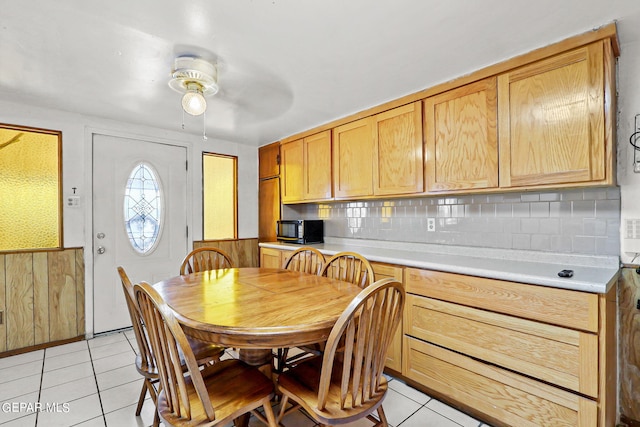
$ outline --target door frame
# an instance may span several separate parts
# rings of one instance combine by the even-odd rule
[[[94,135],[100,135],[137,140],[154,143],[177,146],[186,148],[186,156],[189,163],[189,169],[187,173],[187,208],[186,217],[189,234],[187,238],[187,246],[192,248],[194,235],[193,218],[193,183],[194,165],[192,160],[194,147],[192,143],[187,141],[180,141],[157,137],[150,135],[143,135],[110,129],[90,127],[85,127],[85,133],[84,138],[86,150],[85,149],[84,164],[86,173],[84,185],[87,191],[84,191],[85,219],[84,248],[84,261],[85,269],[84,273],[85,307],[85,339],[91,339],[94,335],[94,258],[95,257],[93,219],[94,210],[93,203],[93,141]]]

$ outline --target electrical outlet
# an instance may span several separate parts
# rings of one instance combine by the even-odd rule
[[[434,232],[436,229],[435,218],[427,218],[427,231],[430,232]]]

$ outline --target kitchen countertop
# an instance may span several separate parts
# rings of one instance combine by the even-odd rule
[[[447,272],[560,288],[596,293],[606,293],[615,282],[619,273],[620,262],[617,256],[599,256],[471,247],[356,239],[325,238],[325,244],[309,244],[327,256],[343,251],[351,251],[359,253],[372,261]],[[263,242],[258,246],[286,250],[295,250],[302,245],[279,242]],[[557,273],[564,269],[574,270],[573,278],[560,278]]]

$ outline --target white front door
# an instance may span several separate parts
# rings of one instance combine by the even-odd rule
[[[93,134],[93,187],[94,333],[98,333],[131,326],[117,267],[122,266],[133,283],[144,281],[152,283],[178,275],[180,264],[187,252],[187,149],[183,147],[105,135]],[[158,199],[135,201],[136,194],[140,195],[139,186],[153,187],[152,174],[157,176],[160,205]],[[132,212],[140,214],[127,226],[125,219],[125,206],[130,215]],[[128,182],[134,182],[134,189],[130,190],[125,203]],[[156,228],[159,232],[154,244]]]

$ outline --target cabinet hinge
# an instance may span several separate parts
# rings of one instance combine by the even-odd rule
[[[281,163],[281,158],[280,154],[277,154],[276,157],[276,162],[279,166]]]

